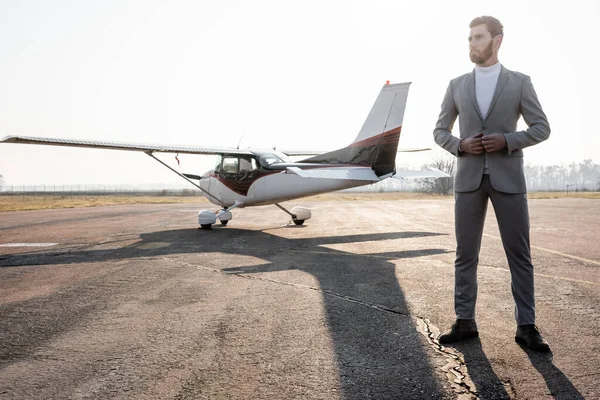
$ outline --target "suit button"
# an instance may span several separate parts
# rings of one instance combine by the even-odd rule
[[[481,130],[482,128],[482,131],[486,130],[486,127],[484,126],[482,126]]]

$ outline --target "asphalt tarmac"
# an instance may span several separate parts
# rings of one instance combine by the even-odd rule
[[[312,209],[313,218],[300,227],[288,223],[289,217],[275,206],[237,209],[228,225],[198,231],[196,220],[198,209],[191,204],[139,205],[0,213],[0,399],[503,399],[600,399],[600,354],[600,200],[582,199],[530,200],[532,254],[536,277],[537,324],[553,349],[551,354],[532,354],[515,343],[514,307],[507,264],[491,205],[488,212],[480,259],[477,319],[481,337],[455,347],[441,347],[434,338],[453,323],[453,267],[455,244],[452,200],[291,201],[283,206],[303,205]]]

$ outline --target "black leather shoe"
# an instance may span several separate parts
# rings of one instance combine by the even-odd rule
[[[457,319],[449,331],[441,335],[438,340],[440,344],[446,344],[453,343],[479,337],[477,327],[475,320]]]
[[[548,343],[541,335],[536,325],[518,325],[515,337],[515,341],[521,345],[534,351],[541,352],[549,352],[550,348]]]

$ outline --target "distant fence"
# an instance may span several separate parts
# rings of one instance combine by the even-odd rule
[[[0,196],[131,196],[201,196],[204,194],[198,189],[166,184],[141,184],[137,185],[133,184],[114,185],[102,184],[79,184],[75,185],[4,185],[0,190]],[[394,178],[354,188],[341,190],[340,192],[369,193],[398,192],[425,192],[426,189],[421,179],[410,179],[402,180]],[[562,187],[551,185],[528,185],[528,191],[533,192],[591,192],[600,191],[598,184],[588,184],[566,185]]]
[[[119,196],[123,195],[132,196],[200,196],[204,194],[199,189],[189,188],[185,188],[178,186],[154,184],[152,185],[145,184],[135,185],[131,184],[117,185],[91,184],[79,184],[75,185],[5,185],[0,190],[0,195],[11,196],[76,196],[83,195],[106,196]],[[420,181],[414,180],[409,180],[387,179],[383,181],[359,187],[341,190],[344,192],[366,192],[370,193],[387,192],[418,191],[422,189]]]
[[[5,185],[0,191],[0,195],[7,196],[201,196],[202,192],[198,189],[194,189],[156,185],[89,185],[83,184],[81,185]]]
[[[553,192],[557,191],[564,192],[600,192],[600,183],[591,183],[569,184],[560,185],[550,184],[537,184],[528,182],[527,185],[528,191],[533,192]]]

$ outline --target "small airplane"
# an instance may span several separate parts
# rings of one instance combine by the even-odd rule
[[[330,152],[303,150],[265,150],[159,145],[19,136],[6,136],[0,143],[32,144],[134,151],[144,152],[198,188],[210,202],[220,207],[219,211],[201,210],[198,214],[198,222],[201,229],[210,229],[217,220],[224,226],[232,219],[231,209],[273,204],[290,215],[296,225],[301,225],[311,217],[311,211],[303,206],[288,210],[279,203],[294,199],[376,183],[388,178],[432,178],[451,176],[437,169],[400,171],[396,169],[395,159],[398,152],[431,150],[427,149],[398,150],[399,141],[410,82],[393,84],[388,81],[382,88],[357,137],[345,147]],[[188,154],[215,155],[219,156],[216,166],[202,175],[181,173],[153,155],[160,152]],[[297,162],[290,161],[292,156],[312,156]]]

